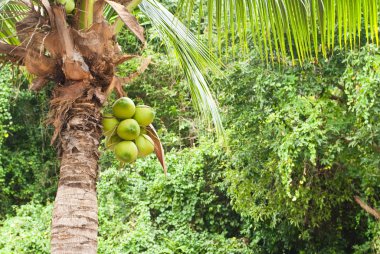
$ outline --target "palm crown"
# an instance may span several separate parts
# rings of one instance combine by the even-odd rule
[[[250,43],[256,48],[262,59],[268,62],[280,62],[287,63],[290,56],[292,63],[300,62],[317,57],[321,52],[325,57],[338,41],[338,46],[352,48],[361,42],[361,30],[365,31],[364,37],[368,41],[378,43],[378,22],[377,18],[378,4],[377,0],[365,1],[301,0],[297,1],[285,0],[260,1],[256,0],[239,0],[235,1],[227,0],[203,0],[199,1],[191,0],[180,0],[178,4],[178,16],[184,20],[189,19],[193,13],[197,12],[199,20],[206,19],[210,49],[213,48],[213,34],[216,34],[216,49],[222,54],[222,46],[231,45],[231,49],[224,52],[235,54],[236,43],[242,53],[247,52]],[[145,43],[144,34],[137,24],[130,24],[134,20],[127,14],[138,5],[142,12],[149,18],[160,33],[164,42],[173,50],[189,82],[191,94],[196,105],[203,114],[212,116],[217,131],[222,132],[222,127],[217,108],[207,84],[207,71],[219,72],[216,58],[199,39],[195,36],[171,13],[162,5],[155,0],[128,0],[124,1],[107,1],[116,11],[119,16],[136,35],[140,39]],[[44,19],[46,24],[40,24],[40,29],[47,29],[49,25],[49,16],[54,14],[45,7],[50,4],[48,0],[33,1],[25,0],[5,0],[0,5],[0,28],[0,52],[8,55],[7,60],[23,57],[22,51],[32,46],[32,41],[43,40],[43,35],[32,29],[34,24],[30,24],[31,28],[24,30],[17,30],[16,24],[26,17],[32,8],[36,9],[34,22],[38,22]],[[85,0],[76,2],[77,9],[68,21],[70,25],[79,30],[87,29],[92,25],[94,18],[94,0]],[[104,13],[106,17],[111,18],[109,7]],[[16,48],[6,45],[20,45]],[[121,7],[122,3],[126,8]]]

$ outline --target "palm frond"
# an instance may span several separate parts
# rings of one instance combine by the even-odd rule
[[[18,45],[21,43],[17,37],[16,30],[16,23],[24,18],[28,13],[30,9],[24,2],[20,1],[16,2],[16,1],[5,0],[0,3],[0,40],[9,44],[14,45]]]
[[[193,34],[177,18],[158,2],[154,0],[144,0],[139,6],[141,10],[151,21],[153,26],[157,29],[168,48],[172,49],[179,63],[187,78],[190,88],[191,94],[194,104],[204,116],[211,116],[218,134],[222,135],[224,133],[217,105],[208,87],[207,81],[204,75],[207,71],[211,71],[215,73],[220,73],[220,69],[217,65],[218,61],[209,51],[207,47]]]
[[[185,21],[195,13],[195,8],[199,9],[199,15],[207,20],[210,45],[213,34],[217,34],[217,45],[220,53],[222,42],[233,45],[239,40],[241,52],[247,51],[248,41],[253,42],[261,54],[262,58],[268,61],[283,61],[290,55],[294,63],[296,60],[303,61],[317,56],[321,52],[325,57],[333,49],[337,40],[339,46],[353,48],[361,43],[361,30],[365,30],[366,42],[379,43],[378,30],[378,22],[379,0],[180,0],[178,7],[178,16]]]

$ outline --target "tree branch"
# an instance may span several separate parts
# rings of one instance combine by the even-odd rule
[[[337,101],[341,103],[345,103],[344,99],[338,96],[332,95],[330,95],[330,99],[333,100]]]
[[[368,213],[372,215],[378,220],[380,220],[380,212],[366,204],[366,203],[357,196],[354,196],[355,201]]]
[[[120,78],[121,82],[125,84],[125,83],[129,83],[134,79],[144,72],[148,67],[151,62],[152,57],[148,57],[144,59],[143,60],[140,66],[137,70],[137,71],[131,74],[127,77],[123,78]]]
[[[25,57],[26,53],[26,49],[22,47],[18,46],[10,45],[1,41],[0,42],[0,54],[4,54],[8,56],[15,57],[15,56],[20,57]]]
[[[73,59],[74,49],[73,40],[70,35],[69,30],[66,25],[66,16],[64,9],[61,7],[55,6],[52,8],[55,18],[56,27],[62,47],[65,51],[64,55],[66,55],[69,59]]]
[[[375,151],[380,153],[380,146],[373,144],[372,147],[374,151],[375,149]]]
[[[34,79],[29,89],[36,92],[39,91],[48,84],[48,80],[43,77],[39,77],[35,79]]]

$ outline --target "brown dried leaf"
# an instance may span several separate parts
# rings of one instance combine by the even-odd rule
[[[119,57],[119,58],[114,61],[115,66],[116,65],[119,65],[126,61],[130,60],[134,58],[139,57],[139,55],[132,55],[126,54]]]
[[[29,89],[36,92],[41,90],[48,82],[48,80],[42,77],[37,77],[37,78],[33,80],[31,85]]]
[[[85,92],[91,88],[91,85],[90,85],[87,80],[86,82],[74,82],[73,84],[66,86],[59,86],[54,89],[54,99],[52,99],[51,103],[55,104],[59,104],[65,102],[73,102],[77,99],[85,94]]]
[[[106,92],[106,97],[108,97],[115,88],[119,98],[125,96],[124,90],[122,88],[121,82],[119,78],[115,76],[114,76]]]
[[[16,46],[10,45],[1,41],[0,42],[0,53],[12,56],[25,57],[26,53],[26,49],[25,48],[20,46]]]
[[[67,79],[72,80],[78,81],[88,79],[90,78],[90,73],[87,66],[83,66],[82,63],[84,61],[78,61],[67,59],[64,61],[63,70]]]
[[[154,144],[154,150],[157,157],[163,169],[165,176],[167,175],[167,167],[166,167],[164,151],[162,144],[155,129],[151,123],[150,125],[146,127],[147,133],[149,137],[153,140]]]
[[[61,56],[62,52],[63,52],[61,43],[57,43],[58,40],[60,39],[58,34],[57,31],[53,31],[48,34],[48,35],[44,37],[42,41],[43,45],[51,55],[53,58],[57,58]]]
[[[66,20],[66,16],[64,8],[61,6],[53,6],[52,8],[55,18],[55,22],[58,33],[59,39],[57,42],[62,44],[62,48],[65,50],[65,54],[70,60],[73,56],[74,52],[74,45],[73,40],[67,27]]]
[[[25,58],[25,63],[24,63],[29,73],[36,75],[40,77],[46,77],[50,76],[51,77],[55,75],[56,71],[56,63],[54,59],[46,57],[46,56],[39,54],[39,53],[32,50],[29,50]]]
[[[15,46],[7,44],[1,41],[0,42],[0,61],[1,63],[6,62],[11,62],[17,64],[22,64],[22,60],[23,60],[26,54],[26,49],[20,46]]]
[[[97,0],[94,5],[93,17],[94,23],[100,23],[104,21],[103,12],[103,10],[105,2],[104,0]]]
[[[115,88],[119,98],[122,97],[126,96],[126,94],[123,89],[122,86],[121,82],[120,81],[120,79],[118,79],[119,81],[116,83]]]
[[[126,78],[122,78],[122,82],[125,83],[129,83],[134,79],[144,72],[148,67],[151,62],[152,57],[147,57],[142,60],[142,62],[137,71],[131,74],[127,77]]]
[[[74,40],[76,47],[78,47],[83,56],[91,57],[96,54],[97,55],[103,55],[105,45],[104,44],[104,40],[102,37],[103,33],[99,33],[96,31],[91,30],[85,32],[79,31],[72,29],[71,34]]]
[[[54,22],[54,15],[52,9],[48,0],[41,0],[42,5],[43,5],[47,12],[50,20],[51,25],[53,26],[55,25]]]
[[[143,59],[141,64],[138,70],[138,71],[140,74],[144,72],[148,67],[151,62],[152,58],[151,56],[148,57]]]
[[[27,16],[26,16],[15,24],[16,32],[17,36],[20,41],[22,46],[26,48],[35,48],[36,50],[41,46],[41,42],[45,36],[45,29],[41,28],[44,26],[48,26],[49,21],[46,17],[42,16],[42,13],[35,11],[30,11]]]
[[[128,11],[124,6],[120,4],[113,1],[107,0],[106,1],[118,14],[121,19],[126,25],[129,29],[129,30],[133,32],[140,41],[141,41],[145,46],[146,42],[144,35],[144,31],[143,27],[139,24],[136,18],[130,13]]]
[[[101,104],[103,104],[105,102],[106,98],[106,96],[104,92],[103,92],[101,87],[96,87],[94,90],[94,94],[97,99],[98,99]]]
[[[94,56],[109,58],[113,59],[115,50],[114,49],[113,32],[112,28],[105,22],[98,23],[94,23],[90,29],[85,31],[79,31],[71,28],[71,35],[75,43],[76,48],[78,48],[82,55],[87,58],[94,59]]]

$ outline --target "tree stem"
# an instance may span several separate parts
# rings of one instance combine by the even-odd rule
[[[93,23],[93,16],[94,6],[95,0],[82,0],[80,6],[79,27],[82,29],[88,29]]]
[[[67,114],[70,118],[67,122],[67,128],[61,132],[61,160],[59,184],[54,207],[53,214],[51,238],[51,253],[56,254],[66,253],[79,254],[97,254],[98,215],[96,187],[96,183],[98,171],[98,160],[99,156],[97,152],[101,132],[99,128],[100,114],[100,106],[95,102],[83,100],[75,103]]]
[[[367,212],[372,215],[378,220],[380,220],[380,212],[366,204],[366,203],[357,196],[354,196],[355,201]]]

